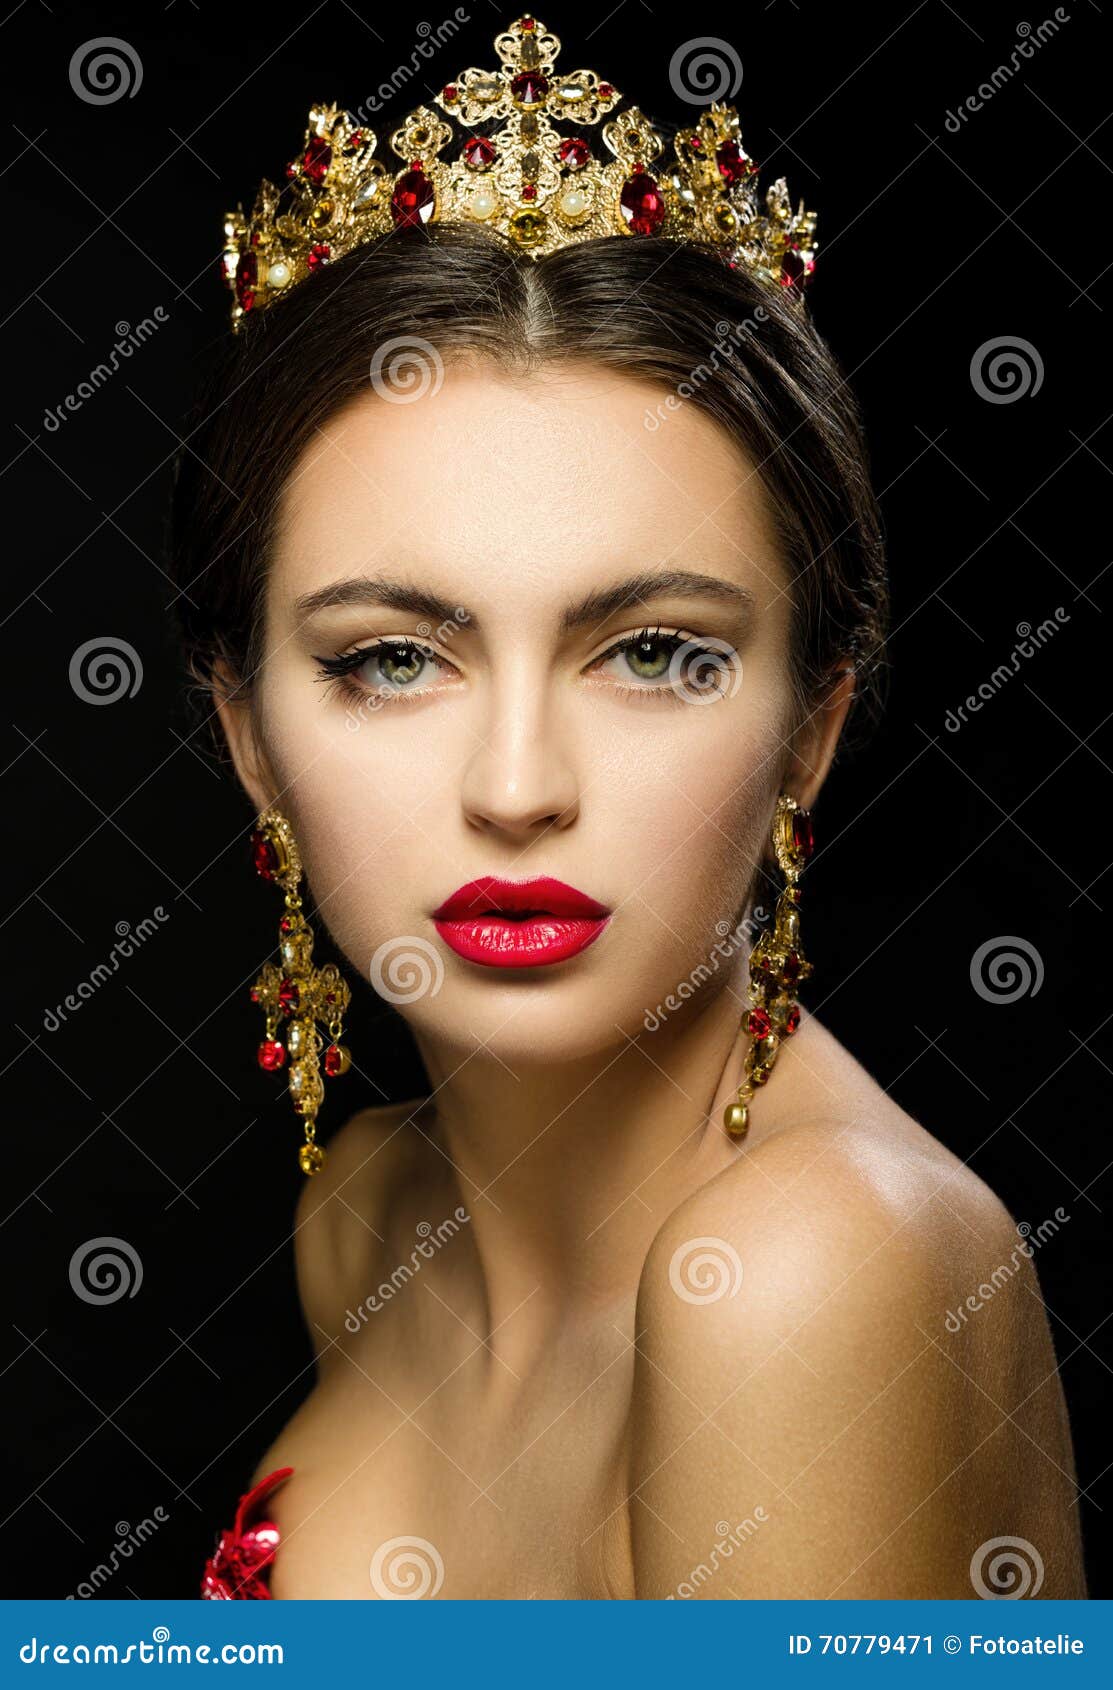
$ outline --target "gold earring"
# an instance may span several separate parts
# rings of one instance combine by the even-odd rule
[[[750,953],[750,1006],[743,1021],[750,1039],[736,1101],[724,1110],[724,1125],[731,1136],[741,1140],[749,1129],[748,1107],[755,1089],[766,1082],[783,1039],[795,1032],[801,1017],[796,995],[799,984],[814,972],[801,949],[799,916],[800,892],[798,881],[815,848],[810,812],[800,807],[795,799],[784,793],[778,799],[772,831],[772,843],[785,883],[777,905],[773,926],[761,934]]]
[[[279,936],[281,964],[265,963],[251,992],[252,1001],[262,1005],[266,1018],[265,1036],[258,1046],[257,1061],[263,1070],[276,1071],[289,1064],[288,1087],[294,1110],[303,1119],[305,1140],[299,1149],[299,1164],[305,1175],[317,1174],[325,1160],[325,1150],[316,1143],[316,1116],[325,1096],[321,1067],[330,1078],[348,1072],[351,1054],[340,1041],[351,992],[335,963],[316,967],[311,961],[314,936],[303,914],[298,887],[304,872],[291,825],[279,811],[271,807],[258,818],[251,840],[255,871],[264,879],[280,885],[286,894]],[[325,1023],[330,1041],[326,1046],[316,1022]],[[285,1039],[278,1035],[284,1024]]]

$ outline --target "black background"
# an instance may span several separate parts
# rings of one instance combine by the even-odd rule
[[[163,548],[170,466],[199,365],[227,330],[227,297],[217,279],[223,212],[296,153],[314,99],[358,105],[451,9],[173,4],[22,6],[0,30],[9,70],[5,266],[10,295],[0,335],[12,411],[3,457],[5,669],[12,684],[0,786],[12,854],[3,915],[12,1029],[5,1066],[4,1227],[11,1315],[2,1343],[15,1469],[1,1533],[11,1568],[5,1595],[61,1596],[75,1590],[126,1529],[164,1509],[167,1523],[104,1587],[105,1596],[193,1595],[204,1558],[257,1459],[310,1386],[310,1349],[297,1312],[289,1222],[299,1186],[286,1095],[253,1066],[258,1023],[245,989],[275,940],[276,904],[247,866],[248,804],[207,758],[183,711]],[[954,134],[945,120],[1051,11],[931,0],[873,9],[813,3],[694,8],[627,0],[610,12],[559,4],[541,14],[564,40],[563,69],[589,64],[662,120],[692,120],[668,84],[672,51],[699,33],[732,41],[745,67],[737,102],[749,151],[818,210],[821,247],[811,307],[862,401],[885,516],[894,596],[891,710],[872,748],[838,766],[816,817],[822,850],[809,878],[810,1005],[902,1104],[987,1179],[1018,1218],[1036,1227],[1061,1205],[1071,1218],[1037,1255],[1075,1437],[1093,1595],[1110,1594],[1100,1550],[1108,1509],[1110,1341],[1107,933],[1110,770],[1099,736],[1109,711],[1110,284],[1106,228],[1111,183],[1107,23],[1087,0]],[[397,1015],[356,984],[350,1105],[414,1094],[423,1082]],[[472,20],[386,108],[381,133],[467,64],[493,62],[492,38],[512,14],[472,0]],[[128,641],[143,663],[138,692],[107,707],[83,702],[68,681],[72,653],[100,635]],[[126,1239],[143,1263],[140,1294],[96,1307],[70,1289],[70,1259],[97,1236]],[[97,36],[123,37],[143,64],[136,95],[98,106],[76,96],[68,72],[75,49]],[[1014,936],[1038,952],[1043,983],[1008,1002],[974,991],[970,959],[984,942]],[[999,337],[1031,343],[1041,383],[1007,404],[981,397],[970,372],[981,348]],[[114,378],[54,431],[44,421],[118,339],[160,305],[168,320]],[[168,918],[109,982],[53,1032],[43,1017],[109,956],[122,922],[134,928],[161,906]],[[1061,606],[1060,630],[956,732],[945,718]]]

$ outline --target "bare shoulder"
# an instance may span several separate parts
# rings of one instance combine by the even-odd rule
[[[854,1077],[845,1121],[821,1111],[775,1132],[680,1204],[657,1233],[640,1278],[632,1444],[635,1563],[639,1594],[665,1595],[689,1578],[684,1563],[705,1566],[721,1525],[746,1538],[744,1554],[721,1547],[709,1587],[680,1594],[847,1597],[967,1597],[978,1592],[978,1558],[993,1539],[1018,1538],[1045,1595],[1081,1595],[1071,1447],[1053,1351],[1026,1232],[984,1182],[874,1086]]]
[[[303,1311],[320,1360],[324,1353],[323,1335],[334,1328],[337,1307],[343,1308],[348,1289],[366,1279],[367,1265],[383,1242],[387,1217],[400,1186],[413,1177],[427,1154],[422,1098],[362,1110],[347,1121],[330,1139],[321,1172],[306,1180],[299,1195],[294,1220],[294,1247],[298,1285]]]

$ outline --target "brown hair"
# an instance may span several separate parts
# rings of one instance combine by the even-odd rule
[[[837,667],[852,664],[857,673],[854,731],[873,724],[880,710],[887,592],[882,533],[858,408],[833,355],[810,319],[777,288],[693,245],[622,235],[577,243],[535,260],[478,227],[436,226],[402,231],[348,254],[230,333],[200,396],[176,470],[170,551],[189,673],[206,706],[215,683],[214,662],[223,659],[247,696],[258,669],[267,560],[281,494],[300,454],[327,418],[369,385],[370,359],[393,336],[421,336],[444,359],[488,359],[502,371],[524,374],[548,363],[581,360],[650,380],[663,391],[717,419],[754,463],[781,541],[793,608],[795,692],[801,711],[815,708]]]

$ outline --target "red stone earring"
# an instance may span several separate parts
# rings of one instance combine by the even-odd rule
[[[316,1117],[325,1095],[321,1067],[329,1078],[348,1072],[351,1054],[340,1041],[351,993],[335,963],[315,967],[311,960],[314,936],[304,916],[298,888],[304,871],[288,819],[272,807],[259,817],[251,840],[255,870],[263,879],[278,884],[285,892],[285,908],[279,924],[281,966],[265,963],[251,992],[251,999],[263,1007],[266,1018],[265,1035],[257,1049],[258,1066],[271,1072],[284,1068],[289,1057],[288,1086],[294,1110],[303,1119],[305,1139],[299,1150],[299,1165],[306,1176],[317,1173],[325,1161],[325,1151],[316,1141]],[[326,1044],[316,1022],[326,1025],[330,1042]]]
[[[724,1112],[724,1125],[732,1137],[742,1139],[749,1128],[748,1107],[755,1089],[766,1082],[783,1039],[795,1032],[801,1019],[796,994],[799,985],[814,972],[801,947],[799,909],[801,893],[797,882],[814,850],[814,837],[810,812],[800,807],[795,799],[784,793],[778,799],[772,831],[772,843],[785,884],[777,905],[773,926],[761,934],[750,953],[750,1006],[743,1022],[750,1039],[737,1098]]]

